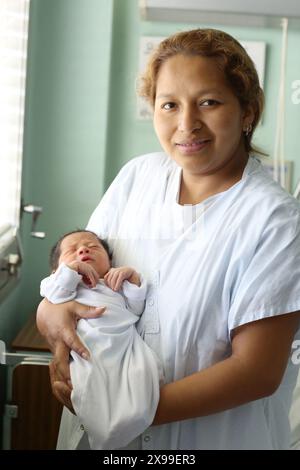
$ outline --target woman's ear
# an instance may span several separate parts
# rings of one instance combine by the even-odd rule
[[[254,120],[255,114],[253,107],[251,104],[248,104],[243,113],[243,130],[245,130],[251,126],[252,126]]]

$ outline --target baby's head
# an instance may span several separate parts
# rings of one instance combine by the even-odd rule
[[[67,264],[73,261],[79,261],[89,263],[97,272],[102,279],[111,266],[111,256],[108,245],[105,241],[100,239],[95,233],[87,230],[76,230],[63,235],[52,248],[50,255],[50,263],[52,271],[56,271],[59,265],[63,262]]]

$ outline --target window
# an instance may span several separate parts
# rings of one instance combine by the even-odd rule
[[[21,193],[21,179],[23,144],[26,68],[29,13],[29,6],[30,0],[0,0],[0,126],[0,249],[0,288],[8,282],[9,273],[6,267],[13,273],[12,265],[8,266],[8,260],[17,265],[16,248],[10,249],[10,245],[16,242],[16,234],[19,226]],[[2,272],[6,270],[6,274]]]

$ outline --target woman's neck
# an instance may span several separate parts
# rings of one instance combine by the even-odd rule
[[[240,164],[236,165],[234,161],[221,170],[209,175],[204,175],[192,174],[182,171],[180,190],[179,195],[179,205],[185,205],[189,204],[193,205],[201,203],[209,197],[227,190],[235,184],[242,178],[243,172],[248,160],[248,155],[242,165]]]

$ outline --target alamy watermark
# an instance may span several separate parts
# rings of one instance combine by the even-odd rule
[[[297,105],[300,104],[300,80],[294,80],[291,86],[293,91],[291,97],[292,103]]]
[[[291,356],[291,360],[294,365],[300,365],[300,340],[294,340],[292,344],[292,347],[293,351]]]

